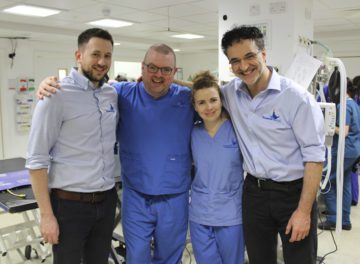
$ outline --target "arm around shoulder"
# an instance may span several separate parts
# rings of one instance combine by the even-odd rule
[[[38,99],[42,100],[45,97],[49,97],[56,92],[57,89],[60,89],[60,85],[58,84],[58,80],[56,76],[50,76],[41,81],[41,82],[38,87],[38,89],[36,93]]]
[[[185,86],[189,88],[192,88],[193,86],[193,82],[186,81],[174,79],[173,83],[183,86]]]

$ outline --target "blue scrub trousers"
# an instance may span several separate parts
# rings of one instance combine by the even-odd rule
[[[351,200],[352,202],[351,178],[352,168],[357,158],[344,158],[344,174],[343,187],[342,220],[342,225],[347,225],[351,224],[350,218]],[[327,221],[333,224],[337,223],[336,222],[336,187],[336,183],[337,157],[335,156],[332,160],[332,165],[330,178],[330,182],[331,186],[329,192],[324,195],[327,212]]]
[[[209,226],[200,224],[190,221],[190,229],[192,245],[197,264],[206,264],[210,263],[215,264],[244,264],[244,248],[243,227],[242,225],[226,226]]]
[[[188,205],[189,197],[188,192],[178,194],[162,195],[145,195],[125,186],[124,185],[123,190],[122,224],[126,246],[126,264],[148,264],[152,263],[161,264],[176,264],[181,263],[182,256],[185,244],[188,226]],[[152,254],[151,245],[152,238],[154,243],[153,253]]]
[[[351,173],[352,183],[352,205],[356,205],[358,204],[359,196],[359,176],[357,171]]]

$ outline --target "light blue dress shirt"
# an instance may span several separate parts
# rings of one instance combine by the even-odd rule
[[[26,167],[32,169],[48,168],[49,182],[49,188],[56,188],[79,192],[91,192],[108,190],[114,186],[114,146],[116,139],[117,111],[117,94],[114,88],[106,84],[96,89],[86,77],[78,73],[77,69],[72,69],[71,73],[60,82],[61,90],[50,97],[38,102],[33,115],[32,125],[28,145]]]
[[[192,184],[191,191],[191,200],[189,210],[189,220],[203,225],[216,226],[229,226],[242,224],[242,194],[243,178],[242,159],[239,147],[233,127],[230,121],[226,120],[212,139],[203,125],[195,126],[192,132],[191,144],[195,169],[195,177]]]
[[[252,99],[244,83],[237,77],[222,88],[225,106],[229,112],[235,129],[244,160],[244,170],[257,177],[264,178],[269,178],[276,181],[292,181],[303,177],[305,162],[323,162],[325,157],[324,134],[324,123],[322,111],[310,93],[291,80],[281,76],[271,69],[272,73],[270,81],[267,88]]]

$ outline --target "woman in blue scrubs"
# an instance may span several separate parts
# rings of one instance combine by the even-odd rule
[[[195,176],[192,184],[189,214],[191,239],[196,260],[198,264],[214,263],[219,264],[244,264],[244,247],[241,205],[243,180],[242,158],[233,127],[225,110],[222,105],[220,89],[215,78],[208,72],[202,72],[195,76],[193,85],[192,98],[195,110],[201,118],[201,122],[195,124],[192,133],[191,145],[195,169]]]
[[[343,186],[342,209],[342,229],[350,231],[352,227],[350,218],[351,208],[352,193],[351,186],[351,178],[352,168],[360,156],[360,109],[354,100],[354,98],[358,88],[352,84],[351,80],[347,79],[347,86],[346,110],[345,129],[345,143],[343,173]],[[337,209],[336,205],[337,197],[337,184],[336,180],[337,164],[337,154],[339,135],[339,124],[340,94],[339,90],[340,84],[340,72],[335,71],[330,78],[329,85],[334,82],[333,89],[339,91],[332,93],[334,94],[332,101],[337,104],[337,109],[335,134],[332,149],[332,164],[330,178],[330,189],[324,196],[327,210],[326,221],[318,225],[318,228],[324,230],[335,230],[336,224],[336,217]]]

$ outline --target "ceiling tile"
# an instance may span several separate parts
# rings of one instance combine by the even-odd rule
[[[318,0],[318,2],[331,8],[332,9],[343,9],[341,10],[349,9],[360,8],[360,1],[358,0],[341,0],[343,1],[335,0]]]

